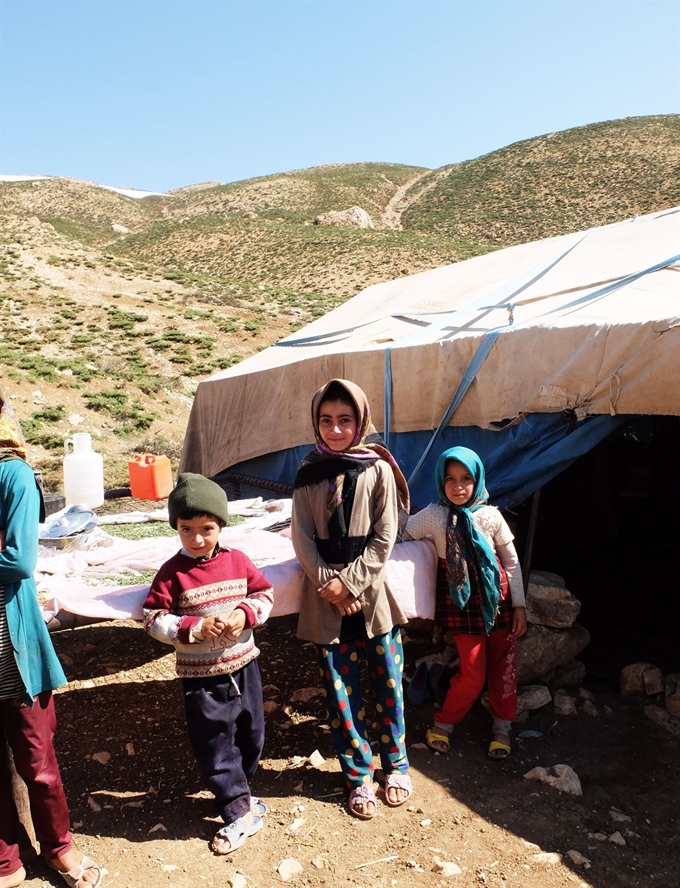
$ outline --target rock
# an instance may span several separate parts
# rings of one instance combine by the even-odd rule
[[[524,685],[517,688],[517,713],[529,710],[536,710],[546,705],[551,702],[552,696],[548,688],[543,685]]]
[[[462,872],[461,868],[453,862],[443,861],[438,857],[434,857],[434,866],[432,867],[432,871],[446,877],[452,877],[461,874]]]
[[[247,879],[242,873],[236,873],[229,877],[227,881],[227,885],[231,888],[247,888]]]
[[[576,850],[567,851],[565,856],[569,858],[575,865],[590,865],[591,861]]]
[[[103,752],[97,752],[92,755],[92,760],[96,761],[101,764],[105,765],[109,763],[111,756],[112,755],[108,752],[101,751]]]
[[[279,708],[279,704],[272,700],[266,700],[263,705],[263,709],[265,716],[270,714],[275,711]]]
[[[601,842],[607,841],[607,835],[603,833],[588,833],[588,838]]]
[[[558,687],[579,687],[585,678],[586,674],[586,669],[584,664],[578,660],[572,660],[571,662],[557,668],[554,674],[554,681]]]
[[[294,858],[286,858],[280,862],[277,868],[277,871],[283,881],[287,881],[296,875],[298,875],[303,872],[303,866]]]
[[[584,700],[588,700],[594,703],[597,701],[593,693],[585,688],[580,687],[578,693],[578,697]]]
[[[582,795],[582,789],[579,778],[569,765],[558,764],[549,769],[541,767],[537,767],[524,774],[525,779],[531,779],[540,781],[552,786],[560,791],[580,796]]]
[[[621,846],[625,846],[626,842],[624,838],[619,831],[617,831],[610,835],[608,841]]]
[[[330,867],[329,861],[319,854],[317,857],[311,859],[311,864],[316,868],[320,870],[325,869],[329,869]]]
[[[82,424],[86,420],[80,414],[76,413],[71,413],[68,417],[68,422],[71,427],[76,427]]]
[[[663,675],[660,669],[652,664],[644,662],[638,662],[622,668],[620,680],[621,696],[651,695],[664,692],[664,687]]]
[[[680,718],[680,674],[669,674],[665,680],[665,706],[669,713]]]
[[[595,717],[599,715],[599,710],[597,706],[590,700],[586,699],[583,704],[583,712],[590,716]]]
[[[266,697],[277,695],[280,693],[280,689],[276,685],[272,684],[268,684],[262,687],[263,696]],[[263,642],[258,642],[259,645],[262,646]]]
[[[541,852],[532,856],[538,862],[548,864],[558,864],[562,862],[562,855],[558,853],[554,852]]]
[[[134,756],[136,753],[134,745],[131,741],[126,744],[126,751],[129,757],[130,756]]]
[[[167,827],[163,824],[159,822],[154,826],[147,831],[150,834],[157,832],[168,832]]]
[[[290,700],[291,703],[307,703],[314,699],[325,696],[326,694],[325,690],[320,687],[311,687],[307,688],[301,688],[297,690],[291,695]]]
[[[644,708],[644,715],[651,720],[664,729],[673,736],[680,736],[680,719],[672,715],[661,707],[654,705],[646,705]]]
[[[554,698],[553,703],[555,714],[559,715],[570,716],[578,714],[575,698],[564,694],[557,693]]]
[[[420,821],[420,826],[424,828],[428,827],[432,824],[432,820],[428,818],[427,818]]]
[[[590,633],[576,622],[570,629],[555,629],[540,625],[530,625],[527,634],[519,640],[517,647],[517,680],[520,685],[526,684],[556,668],[572,661],[576,655],[582,651],[590,641]]]
[[[627,815],[615,808],[611,808],[609,812],[610,818],[616,822],[624,823],[628,823],[632,822],[631,817]]]
[[[563,579],[558,575],[546,572],[533,571],[530,575],[526,599],[526,613],[528,622],[561,629],[568,629],[575,623],[581,608],[581,604],[566,588]]]
[[[102,808],[96,800],[92,796],[88,796],[87,802],[91,810],[96,813],[101,812]]]
[[[375,227],[371,216],[363,209],[357,206],[353,206],[343,211],[330,211],[319,216],[314,219],[314,225],[337,227],[354,227],[364,229],[374,229]]]
[[[299,830],[306,822],[306,818],[295,818],[286,831],[288,834],[293,834]]]
[[[313,768],[320,769],[325,763],[325,759],[317,749],[308,757],[308,762]]]

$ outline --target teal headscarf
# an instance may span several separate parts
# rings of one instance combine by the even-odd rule
[[[472,514],[488,502],[488,493],[485,486],[485,470],[479,456],[469,448],[458,446],[444,451],[438,459],[435,471],[436,482],[441,504],[449,507],[449,517],[446,536],[446,555],[448,580],[451,599],[456,606],[463,609],[469,600],[472,589],[470,571],[474,572],[481,599],[482,613],[487,635],[494,623],[500,595],[500,572],[494,550],[472,520]],[[474,489],[471,499],[462,506],[454,505],[445,495],[446,463],[453,459],[464,465],[474,480]]]

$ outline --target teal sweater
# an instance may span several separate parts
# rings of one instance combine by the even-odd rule
[[[22,459],[0,460],[0,530],[5,531],[5,542],[0,554],[0,585],[4,586],[7,622],[18,668],[26,690],[24,701],[31,706],[34,697],[43,691],[56,688],[66,683],[66,678],[55,652],[38,603],[37,591],[33,575],[37,560],[40,496],[32,469]]]

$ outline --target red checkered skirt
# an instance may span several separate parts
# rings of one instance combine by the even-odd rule
[[[452,602],[448,583],[446,560],[439,558],[438,563],[435,619],[435,623],[442,632],[453,632],[471,634],[486,634],[481,605],[481,597],[477,591],[473,591],[465,607],[460,608]],[[501,580],[501,590],[493,630],[511,628],[513,615],[513,611],[506,572],[498,560]]]

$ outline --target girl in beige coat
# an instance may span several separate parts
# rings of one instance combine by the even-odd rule
[[[331,380],[315,394],[312,404],[312,419],[317,445],[302,461],[295,483],[291,534],[296,553],[307,577],[298,626],[298,637],[317,644],[321,677],[325,688],[332,735],[348,788],[350,813],[362,819],[371,819],[376,811],[373,760],[360,689],[360,662],[366,661],[374,701],[380,757],[385,777],[385,800],[389,806],[402,805],[412,792],[406,751],[402,686],[403,654],[399,624],[406,620],[390,590],[386,576],[386,564],[401,525],[408,513],[408,488],[390,452],[378,443],[367,443],[367,437],[374,433],[365,392],[348,380]]]

